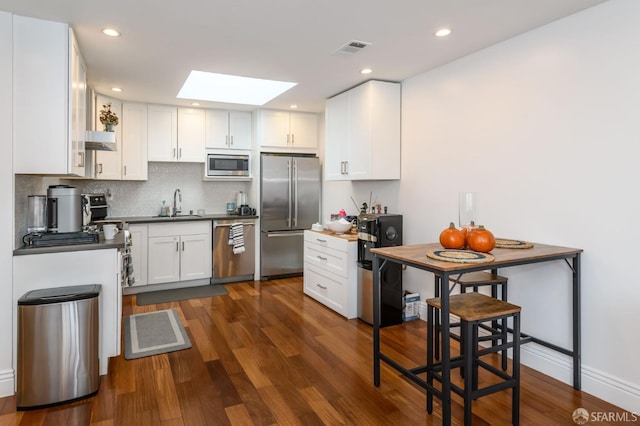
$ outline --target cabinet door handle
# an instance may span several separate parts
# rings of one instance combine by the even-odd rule
[[[97,165],[98,169],[98,172],[96,173],[101,174],[103,173],[103,167],[102,163],[100,163]]]
[[[179,243],[180,242],[176,241],[176,251],[179,252]]]
[[[287,145],[291,144],[290,143],[290,134],[287,134]]]
[[[345,174],[347,174],[348,176],[349,172],[349,162],[347,161],[345,161]]]
[[[230,136],[230,145],[233,145],[234,140],[233,142],[233,136]]]
[[[345,162],[343,161],[342,160],[340,168],[340,172],[341,174],[345,174]]]
[[[317,254],[317,258],[323,261],[326,261],[327,259],[328,258],[318,255]]]
[[[179,148],[179,158],[182,158],[182,148]]]
[[[324,290],[327,290],[327,287],[325,286],[323,286],[318,283],[317,282],[316,286]]]
[[[294,137],[296,136],[292,133],[291,136],[291,144],[294,145],[295,141]]]
[[[176,158],[177,160],[176,153],[176,148],[173,148],[172,152],[173,150],[172,158]]]
[[[182,250],[184,253],[185,248],[185,244],[183,240],[182,245]]]
[[[225,135],[225,145],[230,146],[230,142],[228,134],[226,137]]]
[[[85,167],[85,152],[79,152],[80,161],[78,165],[80,167]]]
[[[124,176],[128,175],[127,174],[127,167],[128,166],[124,165]]]

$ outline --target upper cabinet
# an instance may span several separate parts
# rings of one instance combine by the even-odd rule
[[[99,119],[100,111],[110,105],[112,110],[119,118],[119,124],[112,129],[115,133],[116,147],[116,151],[95,151],[95,157],[94,162],[95,166],[94,175],[95,179],[108,180],[122,180],[122,129],[123,125],[122,102],[116,99],[97,94],[95,97],[94,118],[94,130],[103,131],[103,126]]]
[[[28,174],[63,175],[84,176],[85,158],[84,142],[86,126],[86,69],[72,30],[66,24],[13,15],[13,90],[14,172]]]
[[[99,112],[106,105],[111,105],[111,109],[119,118],[119,125],[114,127],[116,139],[116,151],[95,151],[95,178],[102,180],[147,180],[148,176],[147,155],[147,105],[140,103],[124,102],[101,95],[96,95],[96,107],[95,128],[101,131],[102,125],[99,120]]]
[[[400,83],[369,81],[328,100],[326,106],[325,180],[387,180],[400,179]]]
[[[177,117],[178,111],[177,107],[173,106],[159,105],[149,104],[148,109],[148,161],[177,161],[177,129],[178,121]]]
[[[267,110],[258,110],[258,136],[261,147],[285,148],[294,149],[298,148],[303,149],[315,149],[318,145],[318,114],[298,112]]]
[[[206,148],[211,149],[236,149],[251,150],[252,116],[251,112],[239,111],[211,110],[206,110]]]
[[[203,163],[205,160],[205,140],[206,136],[205,110],[201,109],[185,108],[178,108],[178,130],[177,161],[192,162],[198,162]]]
[[[154,105],[149,107],[149,126],[148,161],[171,162],[198,162],[203,163],[205,159],[205,109],[199,109]]]

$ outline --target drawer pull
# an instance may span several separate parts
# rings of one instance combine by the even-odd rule
[[[319,255],[317,255],[317,258],[324,261],[327,261],[327,258]]]
[[[326,243],[327,241],[328,240],[316,238],[317,241],[322,243]]]
[[[327,287],[325,286],[319,285],[321,284],[316,284],[317,286],[318,287],[324,290],[327,290]]]

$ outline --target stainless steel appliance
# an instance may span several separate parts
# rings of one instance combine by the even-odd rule
[[[83,219],[81,196],[80,192],[77,188],[66,185],[51,185],[47,191],[47,202],[48,232],[55,232],[63,233],[74,232],[80,232],[82,228]]]
[[[370,252],[371,248],[396,246],[402,245],[403,219],[402,215],[394,214],[360,214],[357,221],[358,239],[358,317],[369,324],[373,324],[373,277],[372,264],[373,256]],[[402,265],[388,261],[381,269],[381,316],[380,323],[382,327],[402,323],[403,290],[402,285]]]
[[[205,173],[207,177],[251,177],[250,155],[227,155],[211,153],[207,153]]]
[[[282,154],[261,154],[261,204],[260,213],[261,227],[260,244],[261,262],[260,275],[262,280],[279,276],[287,276],[300,275],[303,270],[303,231],[311,228],[312,224],[318,222],[320,215],[321,171],[318,158],[313,156],[294,156]]]
[[[83,225],[88,225],[93,222],[100,221],[106,219],[108,207],[105,194],[82,194],[83,221]]]
[[[255,273],[255,220],[247,219],[224,219],[224,220],[213,220],[213,264],[212,284],[218,284],[239,281],[253,280]],[[242,252],[234,253],[234,243],[230,236],[232,225],[241,224],[242,228],[242,242],[244,250]]]
[[[16,405],[19,410],[64,403],[94,395],[98,390],[100,381],[99,372],[99,298],[101,290],[101,284],[51,288],[29,291],[18,300],[17,379]]]

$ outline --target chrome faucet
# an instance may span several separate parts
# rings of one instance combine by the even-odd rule
[[[174,192],[173,199],[173,211],[172,216],[178,216],[176,215],[182,212],[181,208],[181,204],[179,207],[178,202],[179,200],[180,204],[182,202],[182,198],[180,189],[176,189]]]

